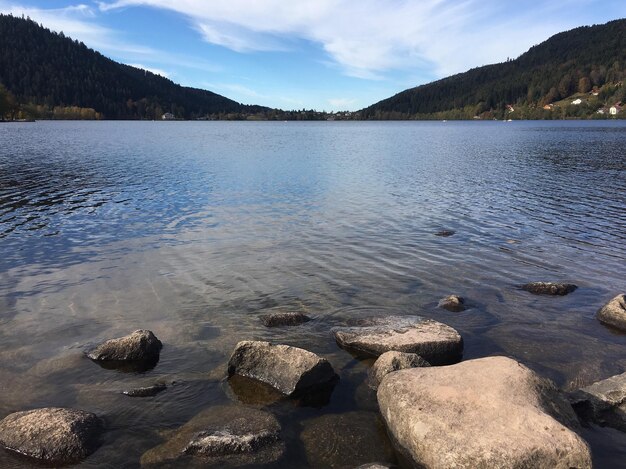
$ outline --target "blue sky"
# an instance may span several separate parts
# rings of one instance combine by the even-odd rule
[[[626,0],[561,0],[543,1],[521,0],[125,0],[0,0],[0,12],[29,16],[49,28],[81,41],[115,60],[154,71],[184,85],[208,89],[247,104],[258,104],[285,109],[356,110],[408,88],[474,67],[515,57],[555,33],[582,25],[595,24],[626,17]]]

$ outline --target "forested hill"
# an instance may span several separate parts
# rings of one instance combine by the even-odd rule
[[[405,91],[375,104],[361,111],[361,118],[370,119],[503,117],[510,112],[512,118],[549,118],[582,117],[597,114],[606,114],[604,107],[609,106],[624,99],[624,88],[621,84],[626,76],[626,18],[605,24],[578,28],[558,34],[532,48],[517,59],[498,64],[484,66]],[[581,103],[572,107],[571,101],[560,102],[573,96],[581,98]],[[594,98],[585,99],[588,95]]]
[[[104,117],[110,119],[159,118],[168,111],[181,118],[196,118],[218,113],[254,112],[266,109],[256,106],[246,106],[209,91],[179,86],[168,79],[109,59],[79,42],[48,30],[31,20],[0,14],[0,81],[15,97],[19,103],[46,109],[57,107],[91,108]]]

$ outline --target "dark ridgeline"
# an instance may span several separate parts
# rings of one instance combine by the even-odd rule
[[[624,87],[620,85],[626,75],[626,18],[601,25],[581,27],[555,35],[546,41],[533,47],[516,59],[498,64],[483,66],[415,88],[409,89],[377,103],[361,111],[361,117],[366,119],[433,118],[469,118],[491,110],[494,117],[504,117],[507,105],[520,105],[536,109],[535,115],[529,114],[526,118],[550,118],[550,110],[544,110],[543,106],[568,97],[578,92],[587,93],[595,88],[599,90],[598,105],[611,105],[624,99]],[[557,117],[583,117],[593,113],[598,109],[587,109],[584,104],[570,110],[574,115],[559,113]],[[446,112],[450,115],[435,115]]]
[[[246,106],[209,91],[180,86],[168,79],[134,67],[118,63],[87,47],[82,43],[51,31],[31,20],[0,14],[0,82],[23,104],[39,105],[51,109],[58,106],[65,107],[90,108],[110,119],[160,119],[163,113],[170,112],[180,118],[196,118],[219,113],[259,112],[268,109],[258,106]]]

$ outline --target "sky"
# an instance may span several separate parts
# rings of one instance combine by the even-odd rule
[[[626,17],[626,0],[224,0],[0,0],[0,13],[28,16],[48,28],[80,41],[114,60],[158,73],[182,85],[208,89],[245,104],[258,104],[282,109],[357,110],[409,88],[475,67],[514,58],[556,33],[584,25],[597,24]]]

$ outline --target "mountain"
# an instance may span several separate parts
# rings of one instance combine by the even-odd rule
[[[508,114],[511,118],[553,118],[584,117],[598,113],[598,110],[624,99],[625,87],[621,86],[626,74],[626,18],[599,25],[581,27],[555,35],[544,42],[533,47],[516,59],[502,63],[480,67],[402,92],[362,110],[361,117],[367,119],[446,118],[470,118],[474,117],[501,118]],[[582,101],[576,105],[564,100],[571,97]]]
[[[168,79],[134,67],[118,63],[87,47],[82,43],[50,31],[32,20],[0,14],[0,81],[19,102],[42,111],[58,108],[79,112],[89,108],[107,119],[158,119],[167,111],[181,118],[196,118],[223,113],[260,112],[268,109],[258,106],[246,106],[209,91],[180,86]]]

